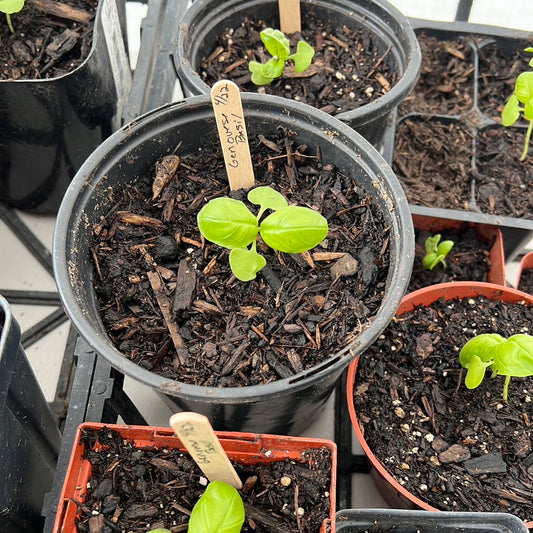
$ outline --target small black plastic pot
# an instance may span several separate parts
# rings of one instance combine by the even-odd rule
[[[375,146],[380,146],[390,115],[413,88],[419,73],[421,58],[418,42],[408,20],[393,6],[383,0],[304,0],[300,2],[302,25],[305,26],[306,15],[312,10],[321,19],[354,28],[367,28],[372,35],[379,50],[384,54],[390,49],[387,55],[400,79],[387,93],[356,109],[340,113],[336,117],[348,124]],[[209,56],[216,47],[215,39],[227,29],[239,27],[245,17],[261,20],[272,27],[279,28],[278,0],[227,0],[215,3],[209,0],[195,0],[182,19],[176,41],[175,65],[186,95],[207,94],[210,89],[197,73],[203,59]]]
[[[375,529],[381,532],[409,533],[527,533],[528,529],[522,521],[514,515],[506,513],[443,512],[397,509],[349,509],[337,511],[335,533],[366,533]]]
[[[208,96],[191,97],[182,102],[165,106],[146,114],[112,135],[86,161],[69,187],[59,211],[54,234],[53,255],[55,278],[64,307],[77,330],[92,348],[118,370],[164,394],[179,409],[199,412],[209,417],[215,429],[286,434],[299,434],[314,420],[330,395],[341,373],[353,359],[375,340],[394,315],[409,280],[414,252],[414,234],[411,217],[404,194],[394,174],[377,151],[359,135],[337,119],[318,111],[310,115],[308,106],[279,97],[244,93],[242,99],[249,138],[254,138],[260,133],[267,136],[281,126],[297,133],[299,143],[320,147],[323,161],[331,161],[366,191],[378,209],[383,209],[386,226],[390,226],[390,264],[382,304],[376,315],[354,341],[322,364],[288,378],[263,385],[233,388],[200,387],[168,379],[141,367],[129,360],[113,346],[101,321],[93,285],[93,267],[90,250],[93,226],[114,206],[113,188],[122,182],[150,173],[156,161],[180,144],[180,156],[196,153],[199,148],[219,145],[211,102]]]
[[[54,78],[39,80],[0,80],[0,199],[15,208],[45,214],[56,214],[63,195],[76,172],[87,157],[101,142],[120,126],[121,110],[129,93],[131,82],[131,73],[125,47],[125,0],[100,0],[94,23],[92,48],[84,63],[68,74]]]
[[[49,407],[20,342],[21,336],[20,326],[12,314],[11,308],[6,299],[0,295],[0,392],[0,477],[3,481],[0,485],[0,531],[7,533],[41,533],[44,521],[41,515],[41,511],[45,494],[51,488],[61,441],[61,436],[56,419]]]

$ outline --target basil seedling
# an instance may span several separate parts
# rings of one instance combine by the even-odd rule
[[[6,18],[8,26],[11,32],[14,33],[14,29],[12,23],[10,15],[17,12],[21,11],[24,5],[25,0],[0,0],[0,12],[6,13]]]
[[[506,339],[498,334],[481,334],[472,338],[464,345],[459,354],[459,363],[468,370],[465,379],[465,384],[470,390],[479,386],[484,378],[486,369],[491,368],[493,377],[499,374],[505,376],[503,392],[503,400],[507,401],[509,381],[512,376],[519,377],[533,376],[533,336],[525,334],[517,334]]]
[[[526,158],[530,139],[533,128],[533,71],[521,73],[516,79],[514,91],[502,110],[502,125],[506,127],[512,126],[520,117],[520,113],[522,112],[524,119],[529,122],[526,132],[523,150],[520,159],[522,161]],[[533,47],[529,47],[525,49],[526,52],[533,53]],[[533,67],[533,59],[530,59],[529,66]]]
[[[208,485],[204,493],[196,503],[193,508],[190,517],[188,527],[188,533],[239,533],[244,522],[245,516],[244,506],[240,495],[236,489],[226,483],[219,481],[212,481]]]
[[[328,230],[327,220],[316,211],[305,207],[289,206],[285,198],[278,192],[268,187],[258,187],[248,192],[248,201],[260,207],[257,217],[252,214],[243,202],[226,197],[216,198],[207,203],[200,211],[197,216],[199,230],[206,239],[231,250],[229,257],[230,267],[236,278],[242,281],[249,281],[255,278],[257,273],[267,264],[265,258],[258,253],[256,247],[256,238],[259,233],[264,242],[272,249],[287,253],[300,253],[314,247],[326,237]],[[260,222],[262,215],[268,209],[274,211]]]
[[[425,270],[432,270],[437,264],[441,263],[444,269],[446,266],[445,259],[455,243],[451,240],[440,242],[441,237],[440,233],[435,235],[427,238],[425,242],[425,255],[422,261],[422,265]]]
[[[314,55],[314,49],[306,42],[302,40],[298,42],[296,52],[290,55],[290,48],[289,41],[281,31],[270,28],[267,28],[260,32],[260,36],[267,50],[272,57],[264,64],[254,61],[249,61],[249,70],[252,74],[251,81],[257,85],[266,85],[272,82],[272,80],[281,76],[286,62],[291,59],[294,63],[294,68],[296,72],[303,72],[308,68]]]

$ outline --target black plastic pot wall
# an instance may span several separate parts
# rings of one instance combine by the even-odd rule
[[[199,96],[155,110],[110,137],[90,156],[69,187],[58,214],[54,237],[53,256],[56,281],[66,312],[81,335],[95,351],[105,357],[115,368],[162,393],[179,409],[196,411],[207,415],[216,429],[224,429],[298,435],[314,420],[330,395],[341,372],[386,326],[396,310],[408,283],[414,254],[414,235],[411,218],[403,192],[390,168],[374,148],[346,125],[324,113],[317,111],[310,115],[308,106],[277,97],[244,93],[242,97],[249,138],[255,137],[259,132],[266,135],[280,125],[297,132],[299,142],[311,146],[320,145],[323,161],[333,161],[337,167],[356,179],[383,211],[390,226],[390,266],[383,302],[376,316],[354,342],[322,364],[305,372],[265,385],[235,388],[212,388],[195,386],[166,379],[131,362],[113,347],[101,322],[92,283],[93,269],[89,250],[93,225],[108,211],[113,202],[111,192],[114,185],[150,171],[158,159],[181,143],[180,154],[194,153],[200,147],[219,143],[211,104],[208,96]]]
[[[471,105],[460,114],[448,114],[444,112],[422,113],[412,110],[408,115],[395,113],[394,125],[386,132],[383,153],[388,163],[393,164],[395,143],[394,139],[397,125],[407,117],[460,123],[469,127],[473,135],[473,153],[472,168],[476,168],[476,155],[477,136],[487,127],[502,127],[498,116],[490,115],[483,111],[481,103],[481,79],[486,68],[480,58],[485,47],[494,43],[503,55],[510,58],[513,54],[522,50],[533,42],[533,33],[462,22],[445,23],[414,19],[409,19],[417,35],[425,34],[443,41],[447,40],[452,41],[457,38],[465,38],[470,44],[473,66],[471,96]],[[441,208],[410,204],[411,212],[415,214],[499,226],[503,235],[506,260],[510,261],[522,250],[524,246],[533,236],[533,219],[496,215],[484,211],[476,204],[476,182],[473,178],[468,188],[468,193],[463,200],[469,210]],[[501,100],[502,106],[510,95],[510,93],[494,95]],[[517,74],[528,67],[525,60],[522,68]],[[509,58],[509,69],[512,62]]]
[[[3,326],[0,337],[0,475],[2,481],[0,485],[0,532],[5,533],[42,533],[44,519],[40,516],[45,493],[51,488],[61,441],[61,437],[57,422],[48,405],[20,343],[21,333],[20,328],[13,316],[8,302],[0,295],[0,316]]]
[[[301,5],[301,18],[304,26],[306,16],[311,10],[324,20],[331,20],[339,24],[354,28],[367,28],[371,33],[379,50],[384,54],[390,49],[388,56],[399,79],[389,92],[367,104],[353,110],[340,113],[336,116],[353,128],[376,146],[380,145],[391,113],[412,89],[418,76],[420,65],[420,52],[416,38],[406,18],[393,6],[382,0],[302,0]],[[227,29],[239,27],[245,17],[262,20],[272,27],[279,28],[278,0],[227,0],[216,4],[209,0],[195,0],[182,19],[176,41],[175,65],[186,95],[206,94],[210,89],[197,73],[202,60],[210,55],[216,46],[215,39]]]
[[[56,214],[65,191],[76,172],[87,157],[101,142],[120,126],[121,111],[130,90],[131,76],[125,45],[125,0],[101,0],[98,6],[93,33],[93,44],[88,57],[83,64],[74,71],[64,76],[42,80],[0,80],[0,195],[0,199],[15,208],[47,214]]]
[[[366,533],[373,530],[371,526],[380,527],[379,531],[392,531],[399,533],[528,533],[528,529],[523,522],[514,515],[503,513],[442,512],[417,511],[392,509],[350,509],[337,512],[335,533]]]

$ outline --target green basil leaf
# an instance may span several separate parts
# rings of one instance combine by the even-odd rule
[[[475,355],[470,359],[466,377],[465,378],[465,384],[467,388],[472,389],[477,388],[481,383],[485,375],[486,368],[490,363],[483,362],[477,355]]]
[[[204,493],[193,508],[189,521],[188,533],[240,533],[245,516],[244,508],[242,500],[238,492],[234,488],[227,484],[219,481],[212,481],[207,487]]]
[[[327,236],[328,226],[326,219],[317,212],[305,207],[295,206],[288,206],[284,208],[274,212],[264,219],[260,226],[259,232],[265,243],[272,248],[279,251],[289,253],[299,253],[313,248]]]
[[[436,234],[433,236],[428,237],[425,241],[425,250],[426,254],[434,253],[438,252],[437,251],[438,244],[441,238],[441,234]]]
[[[287,59],[290,53],[290,46],[289,41],[281,31],[270,28],[267,28],[260,32],[261,39],[270,55],[279,59],[283,62]]]
[[[523,113],[526,120],[533,121],[533,99],[532,99],[527,102],[524,105]]]
[[[234,199],[221,197],[213,199],[204,206],[197,215],[197,222],[201,233],[208,240],[226,248],[239,248],[246,247],[255,240],[258,232],[258,226],[256,217],[250,212],[243,202]]]
[[[305,41],[299,41],[297,45],[297,52],[289,56],[288,59],[292,59],[294,63],[294,70],[297,72],[302,72],[306,70],[310,65],[315,53],[314,49]]]
[[[521,103],[525,103],[533,99],[533,72],[522,72],[517,78],[515,84],[515,93],[518,99]]]
[[[11,14],[16,13],[22,10],[23,6],[24,6],[25,0],[0,0],[0,11],[7,14]]]
[[[502,120],[502,126],[508,127],[514,124],[518,119],[520,114],[519,101],[516,95],[512,94],[508,101],[506,103],[503,109],[501,114]]]
[[[284,196],[276,190],[266,186],[261,186],[250,190],[247,197],[250,202],[256,205],[260,205],[262,210],[270,209],[275,211],[283,208],[287,206],[287,202]]]
[[[433,270],[433,269],[439,261],[439,257],[436,252],[432,252],[430,253],[426,253],[426,254],[422,260],[422,266],[424,270]]]
[[[266,264],[266,260],[264,257],[257,253],[255,249],[239,248],[235,248],[230,252],[229,259],[230,267],[235,277],[241,281],[249,281],[255,279],[256,275]]]
[[[498,345],[495,354],[494,368],[500,375],[519,377],[525,377],[533,375],[533,337],[526,334],[517,334],[512,336],[504,343]]]
[[[480,334],[466,342],[459,354],[459,361],[462,366],[469,369],[470,361],[476,356],[483,362],[492,364],[495,356],[495,348],[500,344],[505,342],[504,338],[498,334]]]
[[[448,240],[440,243],[437,248],[437,254],[443,256],[441,257],[445,258],[452,248],[455,242]]]

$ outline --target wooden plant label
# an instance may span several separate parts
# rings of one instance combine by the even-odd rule
[[[171,416],[169,423],[187,450],[209,481],[222,481],[238,489],[242,488],[242,483],[231,463],[206,416],[193,412],[181,412]]]
[[[280,23],[280,29],[286,35],[301,31],[300,0],[278,0]]]
[[[223,152],[226,169],[231,190],[249,189],[254,186],[254,176],[240,94],[238,86],[233,82],[226,80],[220,80],[214,84],[211,90],[211,99],[214,111],[219,137]]]

